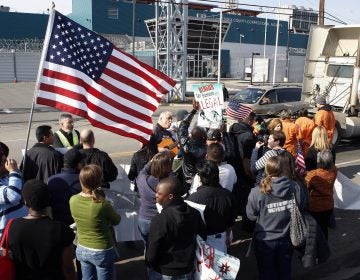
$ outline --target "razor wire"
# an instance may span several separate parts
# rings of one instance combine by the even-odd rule
[[[17,39],[2,39],[4,38],[0,39],[0,52],[40,52],[42,49],[44,41],[44,39],[33,38]]]

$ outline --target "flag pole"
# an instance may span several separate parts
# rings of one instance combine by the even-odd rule
[[[46,31],[45,39],[44,40],[42,53],[36,81],[33,98],[30,113],[26,138],[25,148],[22,167],[22,177],[24,180],[24,171],[26,167],[27,150],[28,146],[30,132],[35,105],[37,93],[40,83],[40,78],[46,54],[48,50],[51,33],[51,28],[53,24],[54,20],[55,11],[55,7],[54,3],[53,3]]]

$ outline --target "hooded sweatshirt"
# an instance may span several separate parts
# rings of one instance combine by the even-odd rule
[[[256,187],[253,188],[248,198],[248,202],[246,208],[247,217],[251,220],[256,221],[254,235],[256,239],[267,240],[275,240],[289,236],[290,209],[291,209],[294,202],[292,193],[295,194],[296,201],[300,211],[304,209],[306,204],[306,199],[298,184],[284,176],[277,178],[273,178],[272,191],[270,194],[264,194],[260,192],[260,188]]]
[[[253,131],[253,127],[243,122],[239,122],[232,125],[229,130],[229,133],[233,135],[236,139],[238,147],[236,147],[237,152],[238,152],[241,159],[247,158],[250,159],[251,157],[252,151],[256,143],[256,140],[252,132]]]

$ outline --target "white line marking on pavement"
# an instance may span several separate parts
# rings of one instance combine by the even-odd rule
[[[338,166],[339,165],[344,165],[356,162],[359,162],[360,160],[360,159],[356,160],[345,162],[335,164]]]

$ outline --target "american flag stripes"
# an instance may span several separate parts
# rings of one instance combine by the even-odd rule
[[[297,146],[297,151],[295,161],[295,168],[298,175],[303,176],[305,175],[307,171],[306,168],[304,157],[302,153],[302,150],[301,145],[299,142]]]
[[[240,101],[236,99],[230,99],[228,105],[226,109],[226,115],[236,119],[242,119],[242,120],[248,117],[252,111],[252,109],[246,106],[242,105]]]
[[[140,61],[128,54],[116,48],[111,42],[92,31],[80,25],[55,10],[50,18],[50,33],[47,45],[43,47],[46,52],[41,63],[40,76],[37,82],[37,103],[57,108],[87,118],[92,125],[108,130],[120,135],[133,138],[143,142],[147,142],[152,132],[152,114],[157,108],[163,95],[171,91],[175,84],[173,80],[161,72]]]

